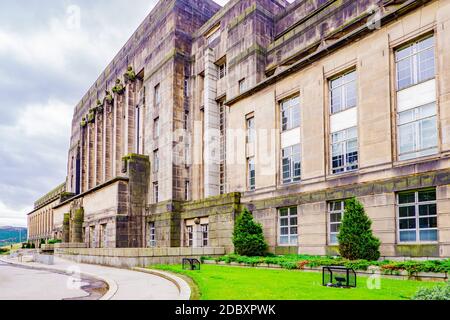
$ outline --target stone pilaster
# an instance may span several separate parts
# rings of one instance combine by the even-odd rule
[[[65,215],[64,213],[63,228],[63,239],[62,239],[64,243],[69,243],[70,241],[70,213],[66,213]]]
[[[97,113],[96,120],[96,135],[95,142],[96,146],[95,149],[96,155],[95,153],[96,163],[96,181],[95,185],[98,185],[104,182],[103,177],[104,177],[103,170],[104,166],[103,147],[103,141],[104,123],[103,119],[104,117],[103,111]]]
[[[112,110],[113,106],[108,104],[105,109],[105,113],[104,117],[105,127],[104,132],[105,136],[104,145],[104,153],[105,165],[104,169],[105,173],[105,181],[109,181],[112,177],[113,161],[113,147],[112,143],[113,139],[113,119],[114,111]]]
[[[215,64],[214,53],[212,49],[208,48],[205,53],[205,69],[204,92],[204,148],[204,197],[209,197],[217,195],[220,193],[219,160],[220,155],[219,144],[219,108],[216,101],[217,89],[217,80],[218,74],[217,67]]]
[[[84,208],[80,208],[73,211],[72,214],[73,215],[71,220],[70,221],[70,242],[73,243],[80,243],[84,242],[82,238],[83,225],[84,217]]]

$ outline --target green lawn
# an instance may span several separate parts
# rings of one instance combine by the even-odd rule
[[[170,266],[152,266],[151,268],[173,272],[188,276],[199,286],[201,300],[397,300],[410,299],[420,287],[436,286],[438,283],[389,279],[381,278],[381,290],[369,290],[366,285],[367,277],[358,277],[358,287],[354,289],[327,288],[322,286],[322,274],[318,272],[309,272],[290,270],[244,268],[214,265],[202,265],[201,271],[183,271],[180,265]]]

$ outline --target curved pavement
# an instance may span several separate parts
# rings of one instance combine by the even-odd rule
[[[180,292],[176,285],[170,281],[155,275],[130,270],[107,267],[95,265],[81,264],[65,260],[55,257],[55,263],[51,266],[47,266],[33,262],[20,264],[15,260],[2,258],[4,262],[12,263],[18,265],[42,269],[40,270],[21,270],[21,273],[30,280],[25,282],[12,271],[17,268],[13,266],[4,265],[0,266],[0,293],[5,291],[11,292],[10,299],[35,299],[39,298],[29,288],[39,287],[42,292],[41,284],[48,280],[58,282],[55,286],[61,295],[56,297],[49,295],[46,300],[80,297],[87,292],[78,292],[69,297],[63,294],[64,288],[61,288],[61,277],[65,277],[67,283],[67,275],[55,274],[50,271],[62,272],[71,274],[75,272],[91,276],[96,276],[108,282],[110,286],[110,290],[106,295],[106,299],[119,300],[180,300]],[[4,295],[0,295],[0,300],[5,299]],[[27,297],[30,293],[33,294],[31,298]]]

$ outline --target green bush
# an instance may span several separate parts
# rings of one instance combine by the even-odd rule
[[[251,257],[256,256],[264,256],[267,250],[268,246],[264,238],[262,226],[254,221],[252,214],[249,212],[247,208],[244,208],[242,214],[237,218],[234,229],[233,236],[233,242],[235,249],[235,253],[242,255]]]
[[[450,300],[450,282],[448,282],[447,285],[442,286],[438,286],[431,288],[423,288],[419,289],[417,293],[414,295],[413,300]]]
[[[48,239],[48,244],[55,244],[60,243],[63,241],[59,239],[50,239],[49,241]]]
[[[345,201],[345,212],[342,220],[340,232],[338,236],[339,244],[339,251],[342,257],[351,260],[361,260],[359,259],[375,261],[380,258],[380,253],[379,249],[381,241],[373,236],[371,228],[372,222],[366,214],[363,205],[355,198]]]

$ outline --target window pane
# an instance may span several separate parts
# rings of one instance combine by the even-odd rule
[[[415,242],[416,240],[416,232],[414,231],[401,231],[400,234],[400,241],[403,242]]]
[[[437,241],[438,239],[438,237],[437,230],[421,230],[420,233],[420,240],[423,241]]]
[[[415,110],[410,110],[403,112],[399,113],[399,120],[398,118],[399,125],[402,125],[411,122],[415,120],[414,111]]]
[[[431,204],[429,205],[420,205],[419,208],[419,215],[422,216],[430,216],[437,215],[437,211],[436,204]]]
[[[427,218],[420,218],[419,221],[419,225],[420,229],[426,229],[437,228],[437,217],[431,217]]]
[[[431,201],[435,201],[436,199],[436,191],[434,188],[433,190],[419,191],[419,195],[418,196],[419,198],[419,202]]]
[[[281,227],[283,228],[280,228],[280,234],[283,235],[289,235],[289,228],[285,227]]]
[[[399,203],[402,204],[411,203],[415,203],[415,192],[411,192],[407,193],[400,193],[399,196]]]
[[[297,207],[294,207],[290,208],[290,215],[293,216],[297,216]]]
[[[435,69],[434,52],[434,48],[431,48],[427,50],[420,53],[419,53],[418,57],[419,63],[419,72],[418,77],[419,82],[425,81],[429,79],[431,79],[435,77]]]
[[[402,154],[412,152],[415,150],[415,127],[414,122],[410,124],[404,125],[399,127],[399,138],[400,154]]]
[[[333,223],[340,222],[341,220],[341,213],[333,213],[331,214],[330,215],[330,222]]]
[[[293,235],[297,235],[297,227],[291,227],[290,230],[290,234]]]
[[[288,226],[288,220],[287,218],[284,218],[280,219],[280,226]]]
[[[340,231],[339,230],[340,225],[338,224],[331,224],[330,226],[330,230],[332,233],[336,233]]]
[[[288,244],[289,242],[289,237],[287,236],[280,236],[280,244],[285,245],[283,244]]]
[[[399,226],[401,230],[416,229],[416,220],[414,219],[400,219],[399,224]]]
[[[296,217],[292,217],[290,220],[290,225],[292,226],[296,226],[298,222]]]
[[[331,113],[336,113],[340,111],[341,111],[342,97],[342,92],[341,88],[337,88],[337,89],[332,90],[331,95]]]
[[[400,207],[399,210],[399,216],[400,218],[409,217],[415,217],[415,206],[411,206],[407,207]]]
[[[356,96],[356,82],[352,82],[347,85],[346,86],[346,108],[351,108],[356,106],[357,99]]]
[[[295,245],[297,245],[298,241],[298,236],[294,235],[296,236],[291,236],[290,240],[290,244]]]
[[[292,111],[292,128],[296,128],[300,126],[300,110],[298,106],[294,106]]]
[[[434,117],[419,122],[420,144],[421,148],[419,149],[426,149],[434,147],[436,147],[438,143],[437,134],[437,127],[436,118]]]
[[[332,244],[336,244],[338,242],[337,235],[338,234],[331,234],[330,237],[330,243]]]
[[[434,46],[434,36],[432,36],[428,38],[420,41],[418,44],[419,51],[420,50],[421,50],[429,48],[433,46]]]
[[[398,90],[404,89],[405,88],[413,84],[413,78],[412,69],[413,71],[412,62],[412,58],[407,58],[403,60],[402,60],[397,63],[397,68],[398,86]]]
[[[410,45],[405,48],[401,49],[396,52],[396,61],[403,59],[412,54],[412,45]]]

